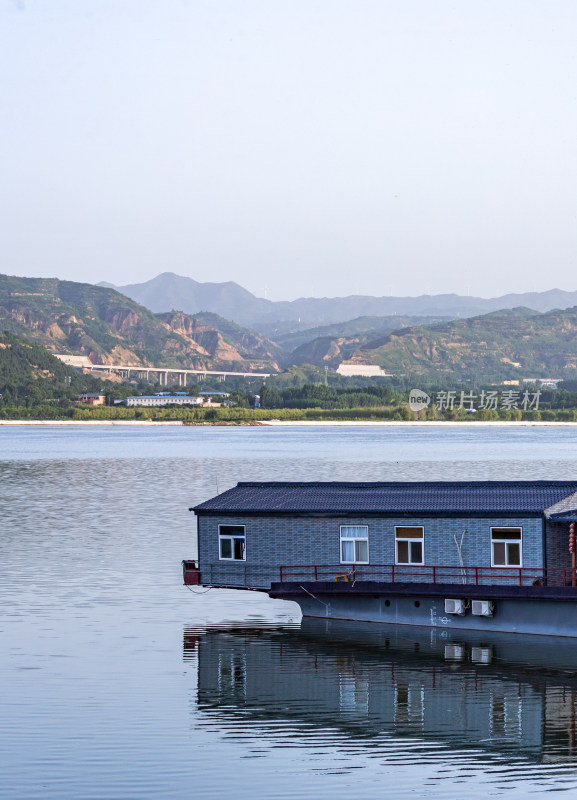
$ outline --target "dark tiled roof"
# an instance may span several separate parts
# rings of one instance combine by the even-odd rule
[[[577,491],[577,483],[566,481],[495,481],[473,482],[394,482],[372,483],[318,482],[298,483],[276,482],[265,483],[245,482],[191,509],[200,513],[320,513],[367,514],[382,513],[427,514],[458,513],[540,513]]]

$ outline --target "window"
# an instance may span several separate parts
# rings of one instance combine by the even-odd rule
[[[396,564],[413,564],[422,565],[424,562],[424,527],[395,527],[396,551]]]
[[[521,528],[491,528],[491,566],[498,567],[522,566],[522,532]]]
[[[241,526],[219,525],[219,556],[220,560],[245,560],[245,527]]]
[[[341,563],[369,563],[368,538],[368,526],[341,526],[340,530],[341,546]]]

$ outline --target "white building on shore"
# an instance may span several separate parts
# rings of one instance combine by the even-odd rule
[[[156,407],[169,405],[190,406],[202,406],[204,402],[203,398],[184,395],[164,395],[140,396],[133,396],[120,400],[115,401],[116,405],[125,402],[127,407],[140,406]]]
[[[389,375],[380,366],[376,365],[362,364],[347,362],[342,362],[336,370],[337,374],[348,377],[356,376],[371,377],[386,377]]]

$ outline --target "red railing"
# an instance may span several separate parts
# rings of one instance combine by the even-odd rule
[[[515,567],[466,567],[437,565],[433,566],[401,565],[379,565],[340,564],[336,565],[297,565],[280,567],[280,582],[343,580],[354,582],[371,580],[390,582],[448,583],[452,584],[491,585],[513,584],[523,586],[538,585],[557,586],[568,586],[575,585],[575,572],[570,568],[552,568],[546,569]]]

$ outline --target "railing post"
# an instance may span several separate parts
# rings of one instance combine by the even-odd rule
[[[436,584],[436,567],[434,566],[432,567],[433,575],[433,584]]]
[[[354,564],[352,568],[352,572],[353,584],[356,580],[356,572],[355,565]]]
[[[519,568],[519,585],[522,586],[522,568]]]
[[[478,567],[475,567],[475,583],[477,586],[479,582],[478,579]]]
[[[395,565],[392,565],[391,572],[391,582],[394,583],[395,581]]]
[[[315,581],[319,580],[318,579],[318,569],[316,564],[314,567],[314,573]]]
[[[284,567],[280,566],[280,581],[282,584],[283,580],[283,568]]]

